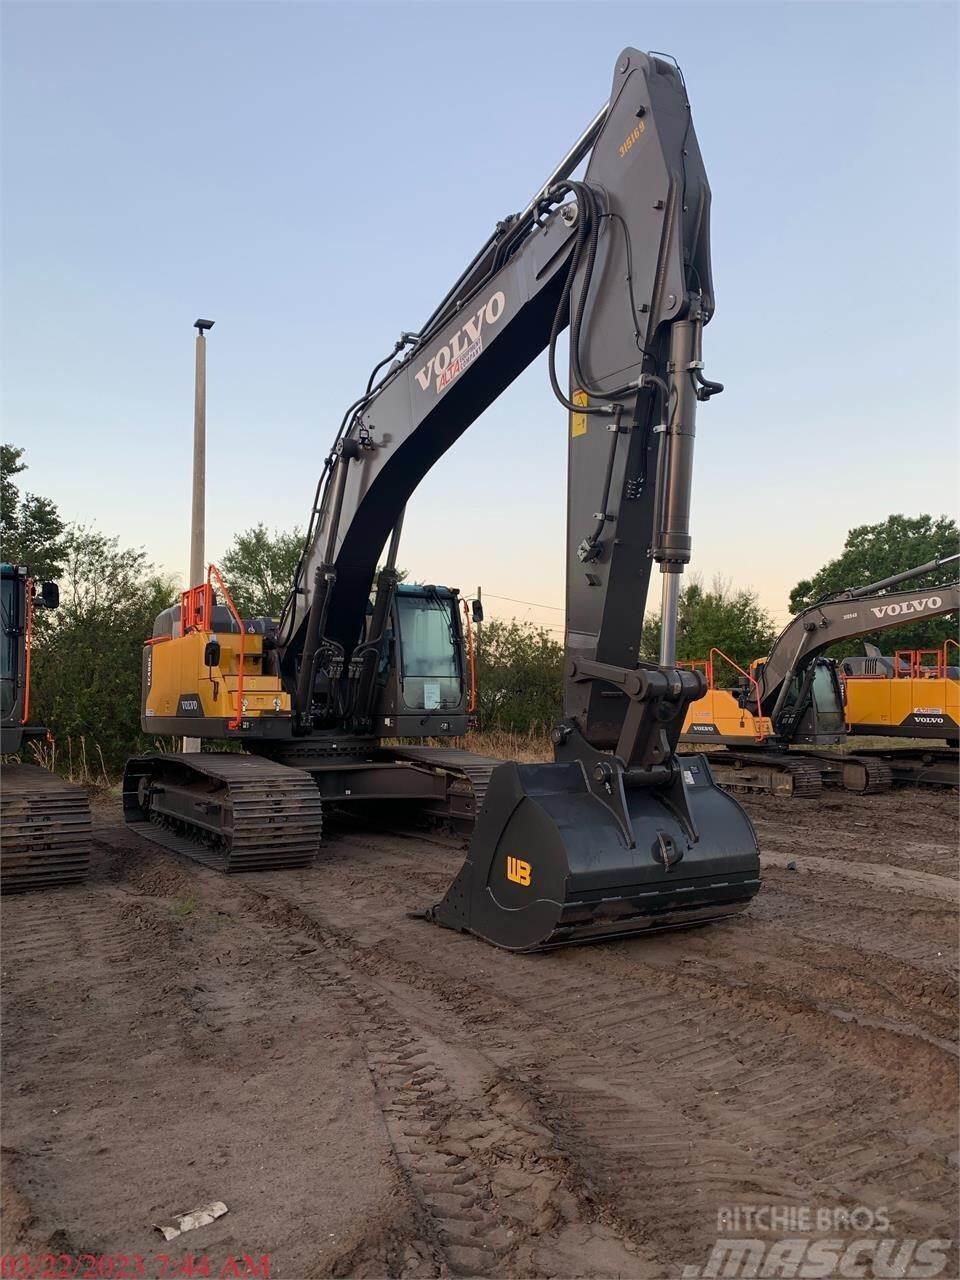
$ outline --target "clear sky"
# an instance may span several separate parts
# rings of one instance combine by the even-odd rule
[[[684,69],[714,199],[713,252],[718,311],[705,336],[706,372],[728,389],[699,413],[692,568],[754,587],[782,621],[790,587],[840,549],[847,528],[897,512],[954,511],[957,494],[957,7],[956,3],[234,3],[5,3],[3,22],[3,438],[27,447],[29,486],[57,500],[65,517],[96,523],[182,576],[187,565],[194,318],[215,318],[208,354],[208,555],[218,557],[236,530],[260,520],[278,528],[304,522],[320,465],[343,411],[402,329],[417,329],[499,217],[521,208],[607,96],[615,58],[624,44],[674,53]],[[562,604],[566,416],[551,396],[542,360],[531,367],[433,470],[409,508],[401,560],[416,578],[557,606]],[[559,627],[563,614],[491,600],[502,611]]]

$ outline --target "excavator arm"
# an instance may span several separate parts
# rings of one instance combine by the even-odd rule
[[[318,691],[349,680],[363,681],[377,648],[360,640],[376,567],[393,532],[386,570],[392,572],[404,508],[428,470],[539,353],[549,348],[552,388],[569,413],[566,678],[565,707],[568,727],[594,746],[632,755],[636,744],[622,738],[636,680],[645,597],[654,560],[665,574],[663,664],[672,668],[678,576],[690,556],[689,507],[696,404],[722,388],[702,375],[701,335],[714,306],[709,250],[710,195],[681,74],[672,62],[627,48],[617,60],[609,100],[522,214],[503,220],[417,335],[403,335],[390,367],[349,410],[330,456],[307,548],[281,629],[282,661],[303,733],[333,722],[344,698],[321,698]],[[674,668],[669,683],[676,708],[699,692],[698,677]],[[562,387],[554,369],[557,337],[570,326],[569,376]],[[648,760],[663,763],[673,744],[659,740]],[[582,181],[571,177],[584,158],[588,164]]]

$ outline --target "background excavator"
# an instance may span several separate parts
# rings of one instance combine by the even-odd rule
[[[518,951],[712,920],[744,909],[760,885],[754,830],[737,802],[715,785],[705,758],[675,755],[685,709],[706,690],[703,677],[675,664],[678,578],[690,556],[689,507],[697,404],[723,389],[703,376],[702,333],[714,310],[709,244],[710,196],[682,76],[672,60],[626,48],[617,60],[609,100],[523,211],[502,220],[417,333],[404,333],[344,415],[321,476],[304,550],[280,624],[239,617],[215,569],[158,620],[144,654],[143,729],[243,745],[243,753],[156,754],[130,760],[124,780],[125,818],[148,838],[225,870],[306,865],[318,851],[323,801],[369,809],[375,800],[476,818],[464,867],[426,918]],[[458,593],[451,588],[399,586],[396,565],[404,508],[430,467],[544,349],[553,393],[568,413],[567,627],[564,715],[554,731],[555,763],[526,765],[490,760],[462,751],[395,741],[460,735],[467,727],[469,697]],[[643,612],[654,561],[662,573],[662,641],[659,664],[638,661]],[[556,370],[556,340],[569,327],[569,380],[563,388]]]
[[[846,722],[849,734],[944,741],[951,749],[960,746],[960,643],[949,638],[939,649],[897,650],[892,656],[883,656],[874,645],[864,644],[865,654],[846,657],[838,663],[838,672],[843,690]]]
[[[957,760],[952,754],[935,761],[929,752],[914,757],[903,752],[896,761],[887,752],[861,753],[854,759],[799,748],[836,745],[848,739],[850,716],[837,662],[824,653],[837,643],[924,617],[937,617],[960,610],[960,583],[955,581],[936,587],[899,591],[894,588],[960,560],[960,554],[940,558],[879,581],[826,598],[792,618],[777,639],[769,655],[741,673],[735,689],[715,686],[716,664],[734,665],[716,649],[708,659],[690,665],[704,672],[708,686],[705,695],[688,706],[680,741],[723,744],[728,750],[710,759],[715,775],[725,784],[748,790],[764,790],[786,795],[811,796],[820,793],[824,779],[841,781],[849,789],[863,792],[885,789],[894,780],[911,780],[921,773],[926,780],[957,784]],[[903,730],[918,725],[914,712],[903,716]],[[930,685],[917,707],[926,706],[935,692]],[[916,689],[905,689],[907,695],[920,696]],[[846,682],[846,697],[850,698],[851,682]],[[863,659],[843,660],[857,666]]]
[[[59,607],[59,593],[56,583],[35,583],[26,567],[3,563],[0,567],[0,620],[2,624],[2,657],[0,661],[0,753],[4,758],[0,796],[0,888],[4,892],[82,882],[89,868],[91,816],[86,792],[41,766],[7,758],[21,752],[25,746],[48,738],[47,728],[30,722],[30,665],[34,612]]]

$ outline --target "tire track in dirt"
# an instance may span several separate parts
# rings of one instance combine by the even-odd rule
[[[642,960],[649,950],[655,956],[671,945],[658,942],[609,946],[533,960],[501,957],[482,947],[483,969],[498,979],[477,984],[442,943],[425,950],[396,927],[369,952],[382,970],[388,954],[404,981],[442,993],[506,1044],[508,1051],[538,1037],[540,1079],[560,1100],[550,1122],[598,1185],[612,1188],[613,1202],[639,1229],[656,1224],[648,1238],[664,1257],[680,1244],[687,1260],[713,1238],[711,1205],[747,1200],[844,1203],[865,1198],[878,1180],[894,1190],[910,1187],[911,1199],[896,1206],[911,1230],[945,1229],[943,1210],[956,1186],[949,1160],[955,1131],[950,1117],[955,1075],[954,1046],[932,1040],[914,1024],[871,1025],[868,1018],[832,1008],[829,988],[822,999],[785,1000],[778,987],[741,983],[742,990],[692,975],[665,972]],[[355,925],[348,900],[326,887],[321,904],[300,886],[295,895],[303,911]],[[851,992],[841,954],[831,970],[820,956],[820,984]],[[558,961],[570,981],[545,1000],[541,964]],[[750,927],[742,921],[712,934],[734,935],[732,955],[742,958]],[[377,839],[350,837],[345,842],[375,858]],[[380,898],[395,902],[398,886],[384,884]],[[456,940],[478,963],[477,942]],[[640,975],[643,995],[623,997]],[[411,865],[404,884],[422,880]],[[473,995],[457,991],[457,978]],[[902,1125],[891,1133],[890,1116]],[[694,1218],[708,1226],[691,1230]]]
[[[412,1211],[403,1233],[383,1250],[381,1225],[320,1257],[310,1274],[358,1274],[385,1261],[391,1274],[408,1276],[505,1274],[609,1276],[660,1273],[662,1268],[619,1222],[597,1214],[578,1189],[576,1171],[539,1116],[539,1104],[510,1073],[457,1032],[438,1035],[433,1010],[404,999],[364,967],[353,967],[353,948],[279,895],[264,894],[262,875],[228,878],[149,850],[125,861],[127,876],[101,891],[149,933],[168,930],[171,899],[193,903],[193,911],[215,913],[242,924],[244,948],[233,964],[280,1023],[290,1008],[309,1008],[320,993],[358,1044]],[[222,1008],[204,997],[203,965],[162,990],[168,999],[177,991],[192,1013],[177,1026],[183,1052],[215,1060],[224,1071],[237,1071],[237,1052],[245,1042],[248,1020],[237,1004]],[[266,950],[273,954],[273,966],[255,967]]]
[[[232,990],[270,1011],[271,1025],[308,1018],[313,1007],[335,1009],[340,1030],[354,1042],[395,1160],[398,1194],[384,1218],[316,1250],[310,1275],[676,1275],[684,1264],[704,1262],[715,1237],[718,1205],[758,1203],[886,1206],[899,1235],[955,1236],[948,1208],[955,1196],[955,922],[948,902],[882,886],[860,857],[861,881],[820,868],[815,876],[773,869],[748,915],[714,928],[522,958],[403,917],[440,896],[462,859],[462,842],[435,834],[362,832],[350,824],[333,832],[315,869],[227,878],[145,848],[121,830],[105,834],[115,862],[106,881],[88,888],[101,900],[38,945],[37,969],[104,945],[104,1001],[124,985],[116,970],[126,953],[102,930],[105,915],[171,944],[163,995],[190,1015],[164,1023],[188,1054],[203,1055],[256,1090],[270,1089],[283,1044],[267,1044],[264,1063],[250,1062],[249,1035],[264,1023]],[[185,947],[179,924],[168,937],[171,902],[196,898],[198,915],[244,941],[230,950],[209,939],[188,981],[175,967]],[[913,836],[894,865],[941,875],[938,851]],[[146,984],[157,974],[156,956],[142,956]],[[804,847],[817,848],[817,821],[811,820]],[[870,851],[884,871],[889,842]]]
[[[579,1172],[541,1120],[537,1103],[509,1071],[459,1036],[441,1036],[430,1029],[436,1020],[431,1011],[401,998],[370,969],[357,965],[353,944],[294,901],[266,889],[263,882],[274,877],[242,877],[247,906],[261,923],[266,919],[289,935],[317,939],[321,949],[299,968],[303,976],[331,993],[360,1039],[393,1148],[419,1205],[443,1275],[544,1275],[609,1276],[662,1273],[662,1266],[612,1214],[596,1215],[589,1195],[578,1194]]]

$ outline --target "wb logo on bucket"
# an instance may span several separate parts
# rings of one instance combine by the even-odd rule
[[[531,883],[531,863],[514,857],[507,856],[506,861],[506,873],[507,879],[524,887],[528,887]]]

